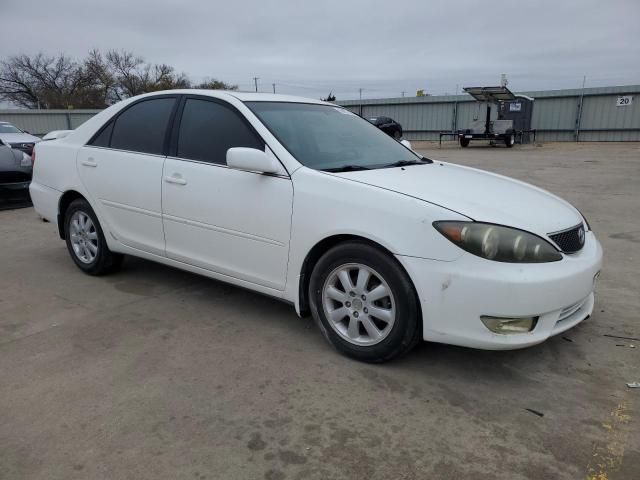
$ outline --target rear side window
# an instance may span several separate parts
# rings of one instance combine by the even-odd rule
[[[229,148],[236,147],[246,147],[264,150],[264,143],[252,130],[238,113],[231,108],[212,101],[193,99],[186,99],[180,125],[177,144],[177,157],[207,162],[226,165],[226,153]]]
[[[166,131],[169,123],[172,110],[175,103],[175,98],[157,98],[137,103],[127,109],[116,118],[111,136],[110,148],[153,154],[162,154]]]

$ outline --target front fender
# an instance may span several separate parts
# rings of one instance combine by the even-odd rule
[[[450,242],[432,227],[433,221],[445,219],[469,220],[466,217],[436,205],[392,191],[307,168],[301,168],[292,175],[294,193],[289,260],[285,297],[298,305],[300,277],[305,259],[315,245],[327,238],[343,235],[362,238],[381,246],[392,254],[443,261],[454,261],[462,255],[463,251]]]

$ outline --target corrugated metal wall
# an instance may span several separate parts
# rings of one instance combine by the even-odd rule
[[[0,110],[0,121],[10,122],[18,127],[35,135],[41,136],[53,130],[59,130],[74,129],[96,114],[101,110],[12,110]]]
[[[532,128],[537,130],[539,141],[575,141],[577,132],[578,141],[640,141],[640,85],[548,91],[522,92],[527,95],[535,98],[532,117]],[[385,99],[341,101],[337,102],[352,111],[367,117],[382,115],[391,117],[403,125],[406,138],[412,140],[439,140],[439,133],[466,128],[474,119],[484,119],[485,108],[467,95],[454,96],[408,97]],[[75,128],[100,110],[0,110],[0,121],[8,121],[34,134],[41,135],[53,130]],[[615,102],[620,95],[630,95],[634,97],[631,105],[618,107]],[[492,117],[496,118],[496,107],[492,112]],[[581,98],[583,107],[580,113]]]
[[[576,133],[579,141],[640,141],[640,85],[630,86],[593,88],[566,90],[524,92],[524,94],[535,98],[532,117],[532,128],[537,130],[537,138],[541,141],[576,141]],[[439,140],[439,132],[447,132],[468,127],[474,119],[484,119],[485,107],[466,95],[458,96],[410,97],[356,101],[358,100],[336,102],[356,113],[362,112],[363,116],[368,117],[383,115],[391,117],[403,125],[406,138],[412,140]],[[616,102],[620,95],[630,95],[634,96],[632,105],[617,107]],[[496,108],[492,112],[492,118],[496,118]],[[580,113],[581,98],[583,103],[582,113]]]

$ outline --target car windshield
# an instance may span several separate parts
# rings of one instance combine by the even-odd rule
[[[388,167],[399,162],[421,163],[421,158],[364,119],[343,108],[326,105],[278,102],[245,102],[248,106],[274,135],[300,163],[311,168],[321,170],[356,170]]]
[[[0,134],[5,133],[21,133],[23,132],[11,124],[7,123],[0,123]]]

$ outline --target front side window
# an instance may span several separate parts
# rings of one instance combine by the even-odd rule
[[[110,147],[116,149],[153,154],[162,154],[167,129],[176,99],[168,96],[144,101],[134,104],[119,115],[115,120],[111,134]],[[105,141],[100,134],[95,140]]]
[[[308,167],[321,170],[350,167],[381,168],[403,161],[412,162],[421,161],[418,156],[365,120],[345,109],[328,105],[276,102],[246,102],[247,105],[299,162]]]
[[[226,153],[229,148],[238,147],[246,147],[264,150],[264,143],[252,130],[238,113],[231,108],[216,102],[191,98],[186,100],[180,123],[177,146],[177,157],[211,163],[226,165]]]

